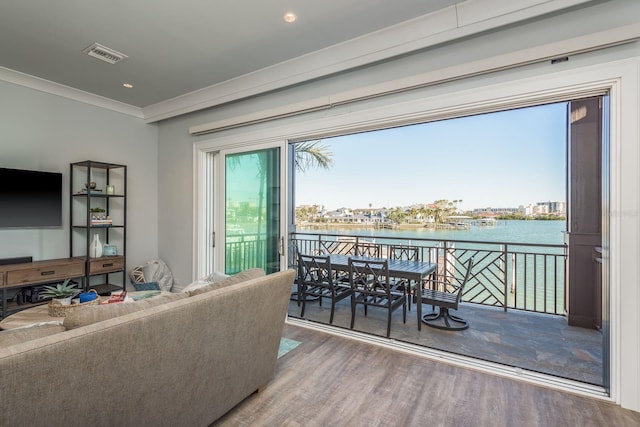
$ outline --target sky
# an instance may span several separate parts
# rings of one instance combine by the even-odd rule
[[[333,164],[329,170],[314,168],[302,173],[296,172],[295,202],[297,206],[319,204],[330,210],[343,207],[358,208],[378,208],[430,203],[439,199],[462,200],[459,206],[463,210],[488,207],[500,208],[512,207],[545,201],[565,201],[565,192],[567,120],[566,103],[558,103],[389,129],[323,139],[323,143],[333,155]]]

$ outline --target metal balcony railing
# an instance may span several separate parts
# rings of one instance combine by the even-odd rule
[[[234,274],[247,269],[257,267],[266,269],[266,263],[264,256],[266,249],[266,239],[264,235],[252,234],[239,234],[237,235],[231,235],[227,236],[227,241],[225,247],[225,270],[227,274]]]
[[[475,259],[475,264],[463,296],[465,302],[511,309],[523,310],[550,314],[565,315],[566,286],[565,285],[567,250],[565,245],[515,243],[392,237],[305,233],[295,233],[289,234],[289,249],[288,258],[290,267],[295,267],[297,253],[315,254],[330,253],[354,254],[359,243],[374,243],[380,246],[381,257],[386,257],[392,245],[418,246],[421,260],[438,264],[438,275],[460,276],[463,263],[472,255]]]

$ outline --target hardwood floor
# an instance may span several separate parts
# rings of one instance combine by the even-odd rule
[[[302,342],[299,346],[279,359],[275,377],[264,391],[251,395],[212,426],[483,426],[640,426],[640,413],[622,409],[608,402],[558,391],[414,356],[366,343],[287,324],[283,336]]]

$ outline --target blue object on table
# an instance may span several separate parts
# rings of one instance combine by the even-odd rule
[[[83,303],[92,301],[96,299],[98,294],[94,291],[90,291],[92,292],[88,292],[80,293],[79,295],[80,303]]]

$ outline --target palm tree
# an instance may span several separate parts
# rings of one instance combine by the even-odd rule
[[[454,203],[444,199],[436,200],[432,205],[432,212],[436,223],[441,223],[445,221],[449,216],[455,213],[456,209]]]
[[[294,164],[297,171],[303,173],[313,167],[319,167],[325,169],[329,169],[333,163],[333,153],[330,152],[327,146],[322,143],[322,140],[316,140],[314,141],[307,141],[295,144],[295,153]]]
[[[415,207],[411,207],[409,210],[409,216],[411,220],[416,220],[418,215],[418,211]]]

